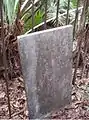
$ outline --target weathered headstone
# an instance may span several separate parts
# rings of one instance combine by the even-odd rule
[[[71,90],[72,86],[71,83],[72,77],[72,26],[70,25],[62,27],[60,27],[51,29],[29,34],[27,35],[23,35],[18,37],[19,48],[22,66],[23,73],[26,87],[27,94],[28,106],[30,117],[31,119],[40,118],[41,116],[46,114],[54,110],[64,106],[67,104],[69,104],[71,100]]]

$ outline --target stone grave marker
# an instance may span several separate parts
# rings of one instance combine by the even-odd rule
[[[30,119],[34,119],[39,118],[54,110],[58,109],[61,107],[62,107],[71,102],[72,79],[72,30],[73,32],[71,24],[67,26],[59,27],[42,31],[33,33],[26,35],[18,36],[18,43],[21,61],[23,74],[25,82],[27,96],[28,106],[29,113]]]

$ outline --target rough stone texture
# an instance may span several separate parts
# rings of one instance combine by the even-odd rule
[[[46,114],[54,110],[64,106],[67,104],[69,104],[71,100],[71,92],[72,84],[71,86],[72,74],[72,27],[71,25],[67,25],[69,26],[60,27],[52,29],[34,33],[32,33],[28,35],[19,36],[18,39],[18,43],[20,54],[22,66],[23,73],[26,87],[28,103],[28,107],[30,116],[31,119],[40,118],[41,116]]]

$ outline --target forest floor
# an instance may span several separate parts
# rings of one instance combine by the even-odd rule
[[[18,54],[17,42],[15,41],[14,43],[14,39],[12,40],[10,38],[10,43],[12,42],[13,42],[11,45],[9,45],[8,49],[9,49],[12,56],[11,57],[12,67],[14,68],[12,72],[12,74],[15,73],[13,76],[14,77],[10,80],[8,80],[9,92],[10,99],[11,113],[11,120],[19,120],[23,119],[24,120],[28,120],[28,115],[27,102],[26,97],[23,77],[21,73],[20,62]],[[80,79],[80,74],[81,70],[79,69],[77,72],[77,76],[76,83],[73,87],[72,85],[72,94],[71,96],[72,100],[70,105],[65,106],[65,108],[63,108],[54,112],[54,111],[47,116],[46,118],[49,119],[69,120],[88,120],[89,118],[89,77],[87,78]],[[6,88],[5,75],[1,76],[1,72],[0,75],[0,120],[7,120],[9,118],[8,107],[7,97],[6,92]],[[2,73],[5,74],[5,71]]]
[[[63,108],[54,112],[53,112],[46,117],[47,119],[51,119],[68,120],[88,120],[89,118],[89,78],[87,79],[81,79],[77,78],[76,84],[77,85],[73,86],[72,95],[72,101],[70,105],[66,106]],[[10,98],[11,112],[12,116],[11,120],[15,119],[18,120],[22,119],[24,120],[28,120],[28,115],[27,104],[25,92],[24,83],[22,76],[18,77],[12,79],[12,81],[10,80],[8,81],[9,87],[9,94]],[[7,120],[9,116],[8,117],[8,112],[7,97],[5,93],[6,89],[5,81],[2,76],[2,78],[0,80],[0,120],[4,119]]]

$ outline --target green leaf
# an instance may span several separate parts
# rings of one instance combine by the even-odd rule
[[[35,13],[34,18],[34,26],[35,26],[41,23],[42,21],[43,23],[43,12],[40,10],[39,10]],[[32,16],[31,19],[28,20],[24,25],[24,32],[25,32],[32,28]],[[29,13],[27,13],[24,19],[24,21],[29,17]]]
[[[16,11],[19,0],[5,0],[3,1],[5,8],[5,12],[6,16],[8,19],[9,24],[12,24],[13,23],[16,16]]]

